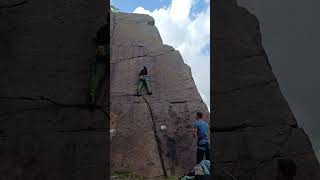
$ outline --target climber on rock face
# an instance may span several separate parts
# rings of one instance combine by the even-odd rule
[[[138,84],[137,93],[139,96],[141,92],[140,92],[143,86],[145,86],[148,92],[148,95],[152,95],[152,91],[151,93],[150,88],[149,76],[148,71],[146,66],[145,65],[141,71],[140,70],[139,76],[139,80]]]
[[[210,156],[210,147],[208,139],[209,127],[208,123],[203,120],[202,118],[203,116],[201,112],[198,112],[196,116],[196,120],[193,123],[193,134],[194,138],[196,135],[198,139],[197,146],[197,152],[196,161],[198,165],[204,158],[205,155],[206,160],[207,160],[211,161]]]
[[[105,76],[106,72],[106,68],[109,57],[110,59],[109,50],[109,44],[107,44],[107,39],[109,24],[107,23],[102,26],[99,29],[96,34],[96,36],[94,40],[96,44],[96,60],[92,70],[91,80],[90,81],[90,88],[89,92],[90,100],[90,104],[94,104],[96,96],[98,89],[101,85],[101,83]]]

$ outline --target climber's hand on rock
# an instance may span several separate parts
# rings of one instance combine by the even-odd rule
[[[197,136],[196,135],[196,129],[194,127],[192,130],[193,137]]]

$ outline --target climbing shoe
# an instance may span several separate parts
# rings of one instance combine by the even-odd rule
[[[152,95],[152,92],[148,92],[148,95]]]

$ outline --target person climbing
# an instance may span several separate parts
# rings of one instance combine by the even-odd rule
[[[94,104],[95,102],[96,95],[98,90],[101,85],[101,83],[104,78],[106,74],[106,68],[109,57],[110,59],[109,48],[109,44],[107,44],[107,36],[109,31],[109,27],[108,23],[107,23],[100,27],[96,34],[96,36],[94,40],[96,44],[96,58],[95,63],[93,67],[90,83],[89,98],[90,96],[90,104]]]
[[[205,155],[206,160],[207,160],[211,161],[210,152],[210,147],[208,139],[209,127],[208,123],[202,120],[203,115],[201,112],[197,112],[195,121],[193,124],[193,130],[192,130],[194,138],[196,135],[198,139],[197,146],[197,150],[196,161],[198,165],[204,158]]]
[[[210,161],[208,160],[203,160],[198,164],[186,175],[179,178],[179,180],[207,180],[211,179],[210,176]]]
[[[141,90],[143,86],[145,86],[148,92],[148,95],[152,95],[152,91],[151,93],[150,88],[149,76],[148,71],[146,66],[145,65],[141,71],[140,71],[139,75],[139,79],[137,91],[137,95],[141,95]]]
[[[293,180],[296,175],[296,165],[294,161],[290,159],[278,159],[278,166],[277,179],[275,180]]]

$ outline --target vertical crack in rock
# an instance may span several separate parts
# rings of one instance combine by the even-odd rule
[[[163,172],[165,177],[167,177],[167,173],[164,163],[164,161],[162,153],[163,151],[161,147],[161,142],[157,131],[156,122],[155,123],[153,112],[151,107],[149,103],[143,95],[142,96],[142,97],[147,105],[149,110],[152,122],[154,134],[156,141],[158,149],[158,151],[162,167]]]

